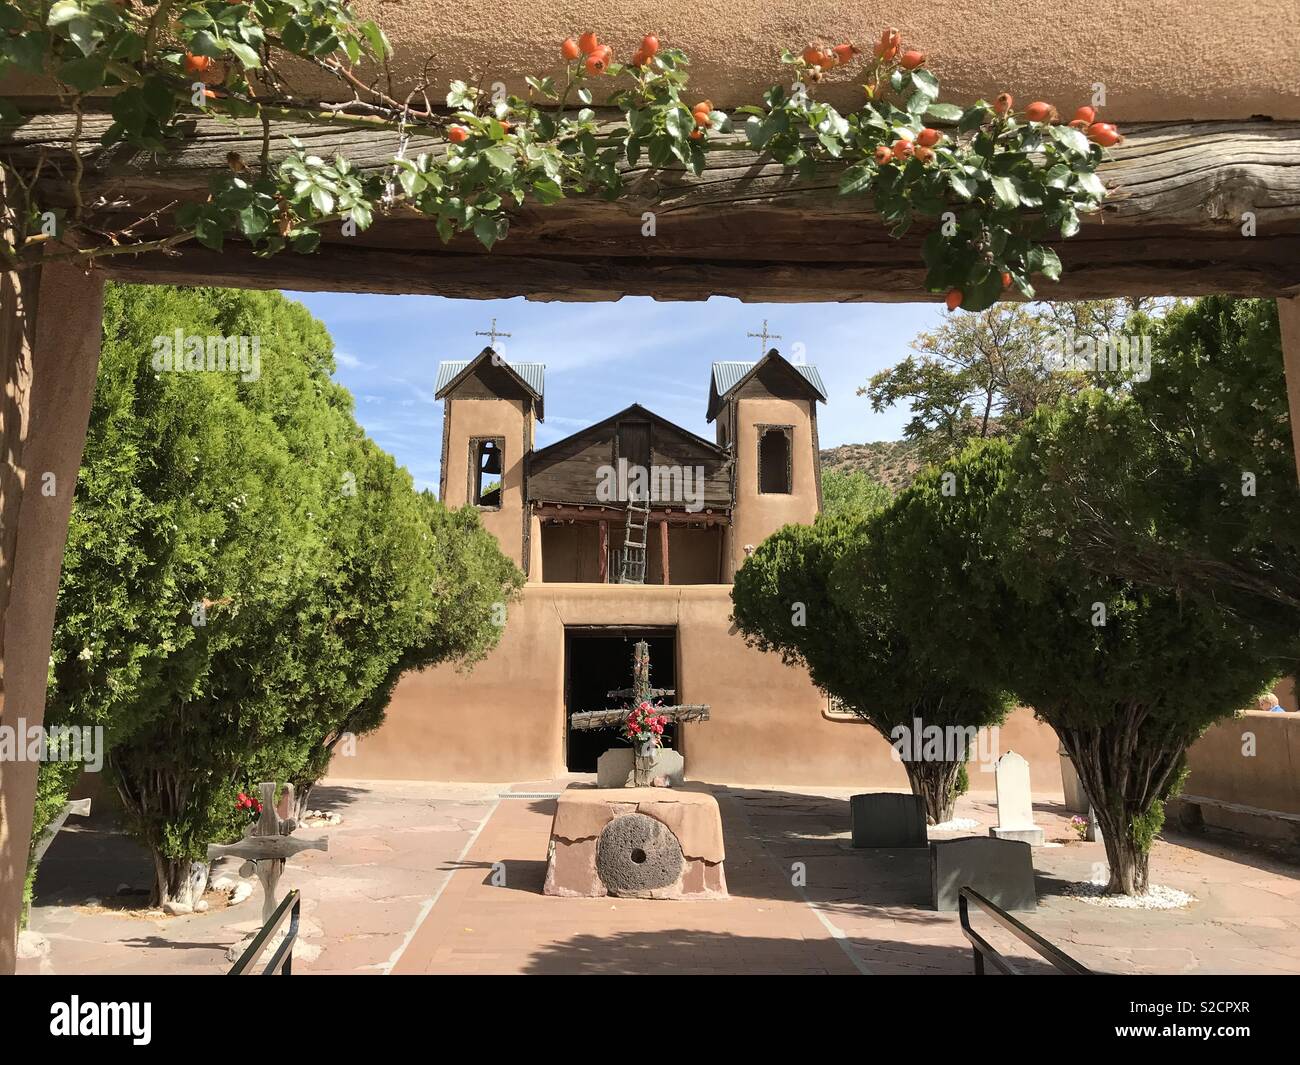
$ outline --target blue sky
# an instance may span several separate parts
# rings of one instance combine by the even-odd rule
[[[657,303],[647,298],[627,298],[616,303],[568,304],[529,303],[523,300],[469,301],[430,297],[288,292],[322,321],[336,341],[337,379],[354,394],[357,418],[372,438],[410,471],[418,487],[437,489],[443,406],[433,398],[437,366],[441,360],[471,358],[488,342],[474,331],[488,329],[495,315],[498,329],[513,334],[502,341],[507,359],[546,363],[546,421],[538,426],[537,447],[546,446],[635,402],[711,440],[713,431],[705,420],[711,362],[757,358],[760,342],[745,335],[760,330],[766,317],[769,331],[783,337],[769,342],[787,356],[802,343],[806,361],[818,366],[830,397],[818,415],[821,446],[899,438],[909,412],[899,407],[874,415],[867,400],[854,393],[873,373],[904,358],[916,333],[939,325],[944,313],[936,304],[746,304],[724,297],[697,303]]]

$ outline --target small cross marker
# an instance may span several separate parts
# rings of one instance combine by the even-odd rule
[[[768,322],[765,318],[763,321],[763,328],[761,333],[748,332],[747,336],[755,338],[760,338],[760,357],[766,354],[768,349],[767,344],[768,340],[773,339],[782,339],[781,334],[768,334]]]

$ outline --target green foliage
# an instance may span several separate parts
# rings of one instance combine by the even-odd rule
[[[1092,519],[1092,500],[1120,506],[1149,492],[1164,500],[1179,499],[1205,519],[1204,533],[1237,519],[1203,511],[1195,504],[1206,483],[1177,458],[1190,445],[1178,439],[1192,427],[1209,430],[1221,413],[1217,400],[1184,415],[1183,426],[1154,424],[1142,405],[1148,393],[1138,384],[1131,394],[1084,391],[1036,413],[1016,442],[991,441],[973,445],[945,468],[929,470],[880,517],[881,543],[910,563],[889,571],[894,594],[926,605],[900,622],[919,659],[941,671],[990,684],[1004,684],[1058,731],[1102,820],[1112,871],[1111,891],[1143,891],[1146,886],[1146,852],[1163,819],[1162,802],[1174,792],[1185,769],[1184,752],[1212,722],[1231,715],[1295,657],[1295,634],[1226,610],[1210,596],[1185,595],[1150,571],[1139,581],[1103,564]],[[1151,548],[1150,537],[1171,512],[1125,512],[1128,542]],[[1077,481],[1099,493],[1088,500],[1060,488]],[[1152,486],[1153,469],[1175,480]],[[1136,445],[1133,462],[1120,454]]]
[[[953,798],[966,794],[969,790],[969,777],[967,763],[963,763],[959,770],[954,783],[953,792]]]
[[[1048,551],[1037,530],[1027,529],[1026,514],[1042,492],[1043,474],[1034,462],[1036,436],[1027,434],[1014,449],[999,440],[971,448],[944,470],[928,470],[881,519],[883,543],[911,562],[889,573],[895,593],[927,604],[903,622],[920,655],[937,668],[1006,685],[1054,726],[1102,728],[1112,722],[1122,707],[1144,707],[1145,735],[1158,744],[1191,742],[1212,722],[1242,706],[1274,673],[1276,663],[1258,631],[1205,604],[1185,601],[1172,592],[1090,572],[1079,564],[1065,526]],[[1086,410],[1089,402],[1110,402],[1095,391],[1063,405],[1062,410]],[[1048,410],[1034,424],[1041,429],[1061,414]],[[1075,453],[1073,461],[1087,465],[1091,456]]]
[[[47,721],[106,726],[110,771],[135,830],[160,860],[160,895],[175,889],[177,871],[241,827],[233,797],[262,779],[290,780],[304,790],[324,772],[330,750],[343,733],[376,728],[396,678],[407,664],[478,659],[501,633],[494,605],[508,603],[522,578],[471,514],[454,514],[413,489],[409,475],[367,439],[353,418],[351,396],[332,380],[332,344],[324,328],[300,306],[275,293],[109,286],[101,367],[66,551],[54,640]],[[258,338],[258,371],[177,372],[157,368],[158,338],[173,338],[177,329],[186,337]]]
[[[937,824],[950,818],[967,752],[967,731],[1002,722],[1010,704],[1005,692],[945,671],[929,668],[918,656],[903,627],[905,617],[917,610],[894,594],[887,577],[898,561],[882,549],[877,528],[884,512],[866,513],[850,509],[820,515],[812,526],[788,525],[763,541],[736,574],[732,592],[734,622],[752,647],[779,653],[786,663],[806,666],[814,683],[862,718],[896,746],[914,792],[923,799],[928,819]],[[938,758],[923,742],[933,730],[945,730]]]
[[[924,460],[937,463],[957,455],[971,440],[1016,434],[1036,410],[1092,385],[1120,389],[1130,384],[1127,376],[1118,372],[1088,375],[1076,369],[1054,365],[1049,353],[1067,350],[1076,338],[1100,338],[1119,334],[1154,301],[1138,299],[1090,301],[1032,306],[1002,303],[975,314],[951,316],[936,330],[919,334],[911,344],[916,354],[875,375],[857,394],[867,396],[876,412],[907,401],[912,416],[904,431],[906,440],[916,443]]]
[[[1047,550],[1067,537],[1079,561],[1092,570],[1175,589],[1179,594],[1228,609],[1248,624],[1268,626],[1279,640],[1300,633],[1300,492],[1289,434],[1290,423],[1275,301],[1208,297],[1150,324],[1152,367],[1150,380],[1135,384],[1129,396],[1082,398],[1045,415],[1023,442],[1021,460],[1043,470],[1040,492],[1023,499],[1033,547]]]
[[[710,136],[732,132],[730,116],[713,109],[698,121],[686,98],[689,60],[679,49],[664,48],[642,66],[611,64],[609,102],[623,113],[623,124],[598,124],[588,74],[584,58],[565,65],[562,90],[551,77],[528,77],[528,97],[504,96],[455,80],[444,98],[452,120],[432,111],[424,84],[401,102],[377,88],[383,71],[360,66],[385,61],[390,48],[376,24],[355,18],[345,0],[265,0],[233,4],[169,0],[154,5],[106,0],[11,0],[0,19],[0,71],[54,76],[66,90],[65,107],[80,115],[88,97],[110,90],[113,123],[100,139],[148,153],[163,152],[185,136],[184,124],[197,112],[273,121],[388,124],[403,147],[385,166],[362,173],[346,158],[323,159],[294,141],[290,157],[275,162],[265,148],[255,167],[235,154],[228,168],[210,174],[208,199],[181,205],[175,218],[184,233],[161,239],[164,247],[191,237],[218,251],[232,235],[250,241],[260,253],[316,250],[325,224],[344,222],[361,229],[400,199],[434,219],[442,240],[467,231],[489,249],[507,234],[512,210],[591,192],[613,199],[623,193],[622,162],[705,172]],[[929,291],[960,289],[966,309],[988,308],[1009,286],[1032,298],[1034,276],[1058,279],[1062,264],[1042,240],[1075,235],[1081,214],[1097,210],[1107,193],[1096,173],[1105,153],[1076,128],[997,114],[982,100],[964,108],[940,101],[939,81],[926,67],[904,71],[895,60],[867,63],[868,101],[850,116],[813,97],[822,71],[787,53],[796,81],[767,89],[761,106],[741,106],[749,146],[809,180],[828,164],[836,167],[843,195],[872,194],[879,214],[896,236],[920,218],[942,221],[923,242]],[[315,65],[357,90],[357,100],[340,106],[288,91],[289,60]],[[890,144],[910,145],[931,122],[947,130],[938,143],[890,155]],[[86,221],[77,174],[71,223],[89,237],[98,233]],[[434,152],[405,153],[411,135],[441,135]],[[23,120],[15,104],[1,100],[4,121]],[[39,229],[40,205],[28,200],[26,222]],[[120,239],[79,255],[121,253]]]
[[[834,515],[853,514],[864,517],[887,506],[893,495],[889,489],[863,471],[830,469],[822,473],[823,513]]]
[[[1008,706],[1003,692],[967,683],[954,676],[922,666],[904,632],[904,618],[918,611],[895,595],[887,580],[894,562],[883,552],[878,535],[881,512],[871,516],[851,511],[820,516],[812,526],[788,525],[762,542],[737,573],[732,592],[734,621],[752,646],[780,654],[786,663],[805,665],[816,685],[831,694],[888,738],[897,725],[911,729],[917,716],[927,725],[980,726],[1000,722]]]

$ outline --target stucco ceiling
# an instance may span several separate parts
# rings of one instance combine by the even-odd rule
[[[1300,117],[1300,4],[1295,0],[1247,0],[1234,4],[1196,0],[1100,0],[1070,3],[1029,0],[1005,3],[958,0],[887,5],[836,0],[655,0],[610,0],[598,4],[540,0],[500,0],[467,8],[460,0],[358,0],[356,11],[383,24],[397,49],[399,77],[415,76],[431,54],[438,86],[453,77],[472,76],[521,88],[523,74],[557,71],[559,41],[590,28],[615,48],[616,57],[628,58],[646,31],[686,50],[693,60],[691,84],[721,107],[756,101],[761,88],[781,77],[779,51],[821,37],[833,43],[849,38],[867,46],[885,23],[899,27],[907,43],[925,50],[949,97],[958,101],[1010,91],[1020,100],[1047,99],[1063,110],[1088,102],[1094,82],[1106,85],[1108,118],[1120,119]],[[851,80],[837,78],[823,87],[824,96],[840,104],[857,103],[862,93]]]

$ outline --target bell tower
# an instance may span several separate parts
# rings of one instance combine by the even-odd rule
[[[526,497],[526,456],[533,448],[535,422],[543,419],[544,366],[539,363],[510,364],[490,346],[470,361],[444,361],[439,367],[435,397],[444,403],[439,499],[449,507],[475,506],[485,528],[496,536],[502,551],[527,573],[530,567],[532,524]]]
[[[825,390],[815,366],[791,363],[773,349],[756,362],[720,362],[713,365],[708,418],[718,423],[718,443],[733,448],[733,513],[724,549],[726,579],[730,580],[746,557],[746,546],[755,546],[786,523],[810,524],[821,511],[821,485],[816,403],[826,401]]]

